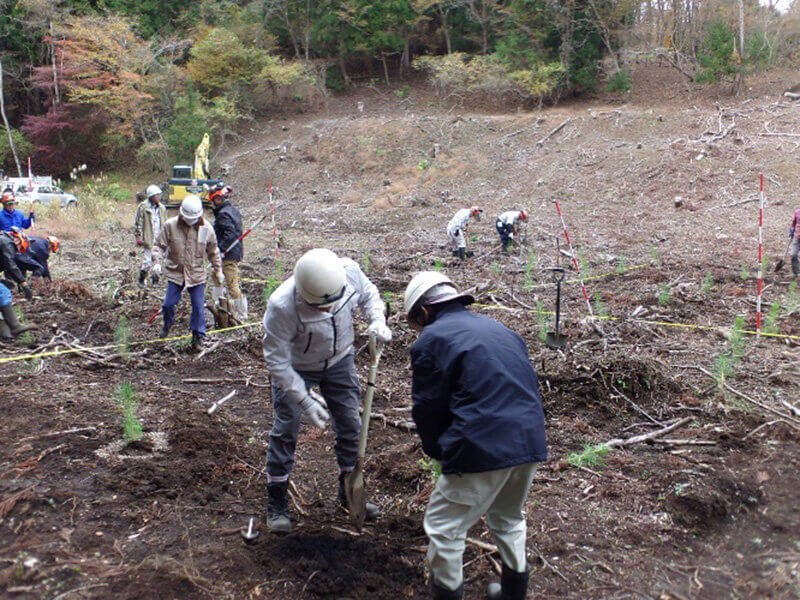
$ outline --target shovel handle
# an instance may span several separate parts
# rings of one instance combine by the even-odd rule
[[[382,352],[383,344],[377,341],[374,336],[370,336],[369,343],[370,354],[372,359],[370,365],[366,392],[364,400],[363,409],[362,422],[357,453],[357,457],[363,459],[365,456],[371,412],[373,398],[377,376],[377,371],[380,358]]]

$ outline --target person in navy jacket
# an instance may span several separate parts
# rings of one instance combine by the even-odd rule
[[[435,486],[423,522],[430,541],[427,556],[434,600],[460,600],[463,596],[462,556],[468,529],[484,516],[497,544],[503,563],[501,583],[490,586],[488,597],[507,600],[524,600],[527,587],[525,500],[539,462],[547,459],[544,417],[536,373],[530,363],[523,338],[494,320],[471,312],[465,307],[475,300],[469,295],[459,294],[451,280],[442,273],[433,271],[416,274],[405,291],[405,310],[410,324],[423,332],[411,348],[413,416],[425,454],[441,463],[442,473]]]
[[[51,252],[56,253],[60,246],[60,241],[54,236],[48,236],[46,239],[32,236],[29,236],[29,246],[24,253],[17,252],[15,259],[18,267],[23,271],[30,271],[32,275],[42,277],[51,281],[51,276],[48,263]]]

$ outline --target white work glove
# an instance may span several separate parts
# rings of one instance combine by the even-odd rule
[[[152,270],[152,274],[156,276],[156,277],[160,277],[162,273],[162,265],[157,263],[153,265]]]
[[[327,422],[330,418],[328,411],[319,403],[310,396],[307,396],[298,403],[303,412],[312,425],[323,430],[326,426]]]
[[[220,270],[214,272],[214,280],[217,285],[221,287],[225,285],[225,280],[224,273]]]
[[[212,299],[215,304],[218,304],[219,300],[225,296],[225,287],[221,286],[212,286]]]
[[[375,320],[369,326],[367,330],[367,334],[375,337],[376,340],[382,343],[388,343],[392,340],[392,335],[391,331],[383,321]]]
[[[317,392],[313,389],[309,389],[308,392],[312,399],[319,403],[322,407],[327,409],[327,404],[324,398],[321,394]]]

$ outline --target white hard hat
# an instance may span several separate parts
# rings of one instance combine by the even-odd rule
[[[162,194],[162,190],[156,185],[151,185],[147,187],[146,192],[146,196],[149,198],[156,195]]]
[[[297,262],[294,269],[295,285],[300,295],[308,304],[318,307],[329,306],[343,297],[346,287],[346,275],[344,266],[340,258],[330,250],[318,248],[310,250],[303,255]]]
[[[195,220],[201,217],[203,213],[202,201],[199,196],[191,194],[185,197],[180,206],[179,212],[181,216],[188,220]]]
[[[471,304],[475,299],[467,294],[460,294],[450,278],[438,271],[425,271],[414,276],[407,286],[404,295],[404,309],[408,317],[423,297],[430,292],[435,292],[429,296],[429,303],[434,304],[457,299],[461,300],[463,304]]]

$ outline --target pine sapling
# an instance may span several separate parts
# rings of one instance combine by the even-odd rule
[[[116,394],[115,399],[121,410],[123,437],[126,441],[135,441],[141,439],[142,435],[142,426],[140,421],[136,414],[136,410],[139,403],[139,397],[133,386],[129,382],[125,382],[119,385]]]
[[[575,467],[592,468],[590,467],[598,468],[602,467],[606,457],[610,453],[610,448],[604,444],[594,445],[590,444],[586,444],[583,451],[569,454],[567,458],[568,464]]]

